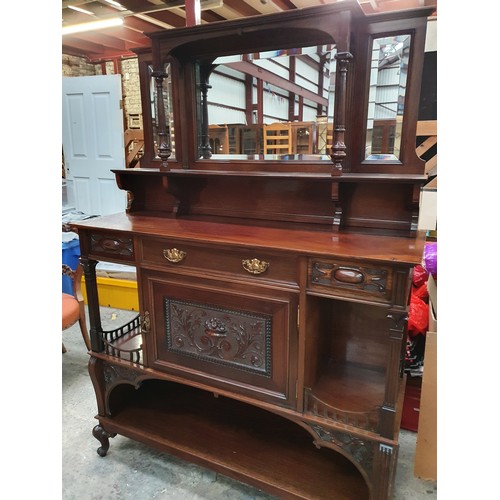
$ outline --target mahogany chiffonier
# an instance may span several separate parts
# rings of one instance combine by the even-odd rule
[[[89,369],[97,400],[97,422],[92,433],[99,442],[98,455],[107,455],[112,437],[118,433],[220,472],[284,498],[390,499],[398,452],[398,437],[405,384],[403,364],[412,269],[421,262],[425,237],[417,228],[420,188],[426,180],[423,161],[415,154],[415,137],[427,18],[435,9],[427,8],[366,16],[356,2],[346,1],[330,5],[150,33],[152,51],[139,53],[146,151],[138,168],[114,170],[119,187],[129,193],[127,212],[90,219],[73,225],[79,235],[89,307],[91,344]],[[128,264],[137,268],[140,312],[132,322],[112,331],[102,330],[95,269],[99,260]],[[332,144],[326,154],[263,154],[261,131],[264,123],[323,120],[326,115],[333,131]],[[251,127],[255,139],[252,153],[212,151],[209,136],[215,125],[241,130]],[[389,131],[383,145],[372,131],[386,119]]]

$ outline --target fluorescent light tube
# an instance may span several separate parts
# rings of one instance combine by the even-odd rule
[[[68,8],[78,12],[82,13],[92,16],[96,15],[93,12],[80,8],[76,6],[68,5]]]
[[[113,18],[102,20],[95,21],[68,26],[62,28],[62,35],[70,34],[75,33],[86,31],[97,30],[109,27],[118,26],[123,25],[123,18]]]

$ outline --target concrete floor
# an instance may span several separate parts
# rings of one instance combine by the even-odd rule
[[[62,357],[62,499],[67,500],[109,500],[169,498],[187,500],[217,500],[222,499],[241,500],[250,499],[261,500],[274,498],[256,489],[196,465],[191,464],[121,436],[111,439],[109,452],[105,458],[99,457],[96,451],[100,443],[92,436],[92,429],[97,422],[94,418],[97,412],[93,387],[87,371],[88,355],[77,324],[62,334],[67,351]],[[395,483],[394,500],[437,499],[437,482],[419,480],[413,475],[416,434],[409,431],[402,431],[400,437],[400,450]],[[135,312],[106,308],[101,310],[103,329],[111,329],[122,324],[135,316]]]

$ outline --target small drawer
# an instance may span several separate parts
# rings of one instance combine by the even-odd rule
[[[159,264],[170,269],[181,268],[201,270],[202,274],[206,272],[227,273],[258,280],[276,281],[297,284],[297,257],[288,255],[270,253],[254,249],[250,249],[210,246],[200,246],[173,240],[149,238],[141,240],[142,264]]]
[[[371,265],[346,261],[309,258],[308,264],[308,287],[312,290],[319,290],[337,295],[355,298],[364,298],[380,302],[390,302],[392,294],[393,280],[393,270],[390,266]]]
[[[90,253],[96,255],[106,257],[111,257],[117,260],[122,260],[130,262],[134,262],[134,250],[132,237],[103,233],[90,233]]]

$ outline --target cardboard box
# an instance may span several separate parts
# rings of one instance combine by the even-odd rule
[[[418,226],[418,230],[427,230],[434,231],[437,227],[437,177],[434,178],[422,188],[420,195],[420,202]]]
[[[426,338],[420,408],[414,471],[415,476],[425,480],[437,480],[437,288],[436,283],[432,276],[429,276],[427,286],[429,293],[429,325]]]

